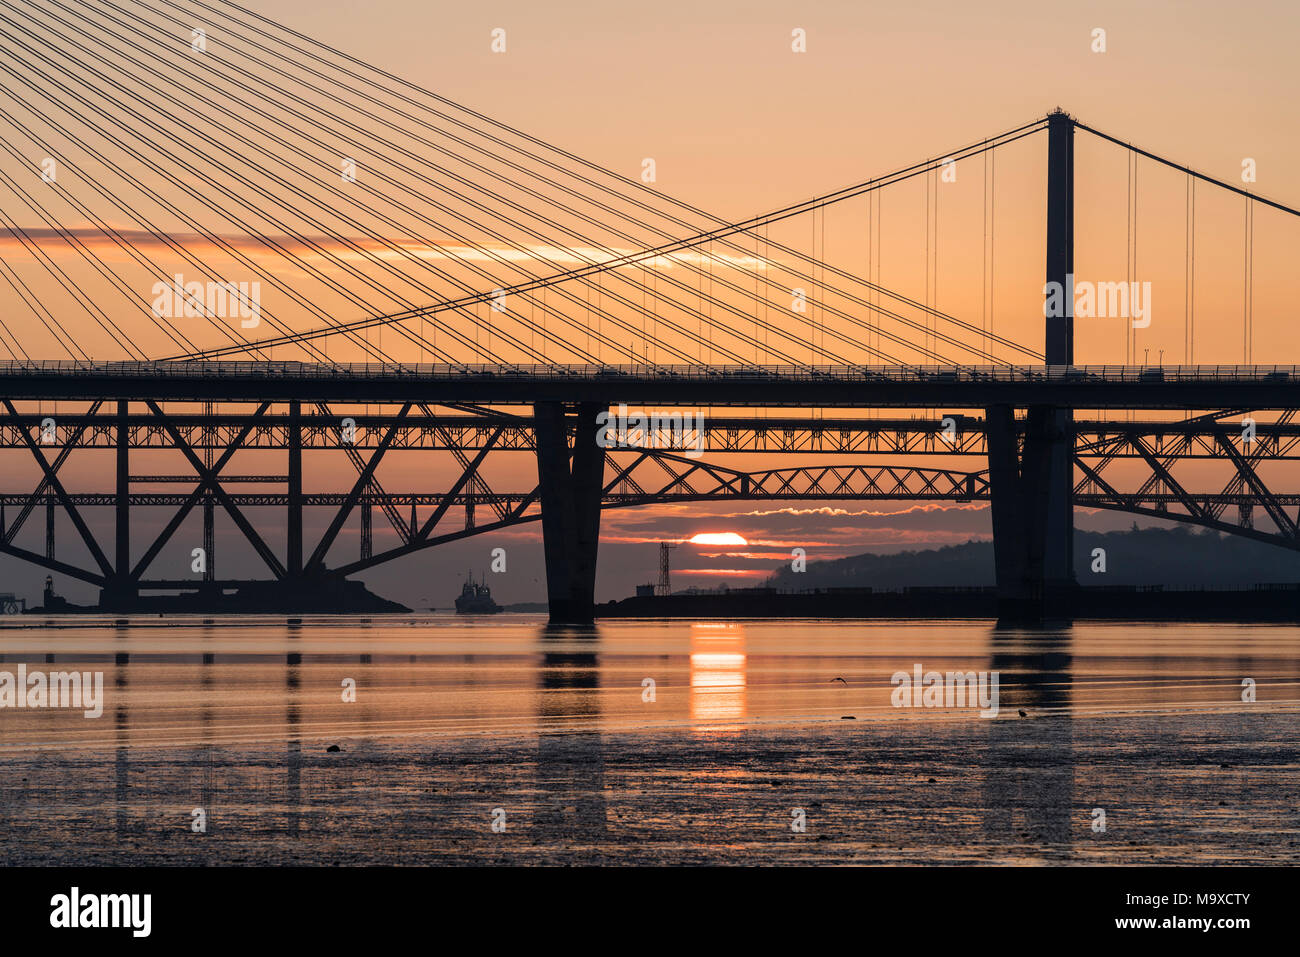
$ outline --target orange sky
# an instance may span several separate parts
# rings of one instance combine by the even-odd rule
[[[881,11],[852,3],[657,3],[652,11],[593,3],[495,3],[465,11],[417,2],[353,3],[281,1],[253,5],[285,24],[620,173],[636,177],[646,157],[656,161],[656,188],[733,221],[859,181],[1022,124],[1058,106],[1106,131],[1235,183],[1244,157],[1257,161],[1260,193],[1296,205],[1300,134],[1288,121],[1298,87],[1287,43],[1300,15],[1286,3],[1243,4],[1227,15],[1214,3],[1091,4],[1079,9],[1032,3],[931,3]],[[960,165],[957,182],[937,185],[937,237],[929,237],[934,269],[927,292],[926,191],[920,179],[884,190],[878,273],[883,285],[976,324],[986,322],[982,300],[987,285],[994,329],[1034,347],[1040,346],[1044,138],[1041,134],[998,153],[996,210],[990,223],[982,205],[986,171],[981,158]],[[1185,362],[1186,282],[1185,181],[1147,162],[1140,170],[1136,280],[1153,282],[1154,324],[1137,335],[1137,349]],[[1201,185],[1197,209],[1194,361],[1242,360],[1242,200]],[[1121,150],[1079,135],[1076,271],[1081,279],[1126,280],[1126,168]],[[1255,224],[1255,331],[1271,358],[1294,345],[1285,312],[1300,284],[1286,265],[1297,225],[1285,215],[1260,209]],[[868,267],[865,200],[834,206],[819,225],[806,215],[773,227],[768,235],[861,276]],[[206,224],[341,320],[361,318],[367,311],[289,269],[214,213]],[[0,252],[82,334],[92,355],[114,352],[90,318],[11,241],[0,240]],[[1122,321],[1078,323],[1078,361],[1124,361],[1126,336]],[[540,275],[573,262],[564,250],[514,233],[488,245],[516,262],[547,256],[532,265]],[[327,240],[322,243],[418,306],[449,289],[426,275],[407,285]],[[103,300],[150,356],[177,352],[114,291]],[[297,330],[321,324],[264,282],[265,309]],[[439,246],[425,246],[371,223],[419,260],[439,259],[437,248],[464,249],[453,237],[421,227]],[[122,252],[96,246],[142,297],[153,283]],[[14,304],[33,355],[61,355],[30,315]],[[133,225],[65,173],[62,183],[124,231]],[[370,334],[398,359],[419,359],[421,351],[390,332]],[[88,278],[87,267],[58,240],[41,243],[76,277]],[[762,315],[790,318],[784,291],[764,289]],[[223,280],[255,279],[248,269],[215,255]],[[136,162],[122,162],[173,199],[181,194]],[[224,341],[194,321],[183,330],[202,345]],[[192,245],[195,233],[155,210],[157,221]],[[208,26],[213,57],[231,56],[219,27]],[[10,192],[3,191],[18,222],[39,225]],[[165,250],[153,250],[166,270],[194,271]],[[793,29],[807,31],[807,53],[791,52]],[[1092,53],[1092,30],[1106,29],[1107,52]],[[355,359],[360,353],[335,339],[330,356]],[[489,293],[492,281],[463,273],[474,292]],[[411,262],[389,254],[393,269],[415,279]],[[505,29],[506,53],[491,52],[492,32]],[[489,268],[502,284],[520,277],[506,266]],[[311,173],[304,188],[336,204]],[[65,224],[84,224],[69,207],[54,205]],[[360,156],[363,182],[383,165]],[[10,140],[31,155],[36,147],[11,129]],[[397,311],[403,304],[375,296],[379,311]],[[339,269],[318,255],[310,260],[333,277]],[[375,244],[324,218],[369,250]],[[0,167],[18,174],[21,168],[6,154]],[[203,127],[204,111],[178,120]],[[437,224],[459,228],[457,221],[435,212]],[[313,241],[322,231],[295,223]],[[796,360],[813,357],[786,343]],[[239,147],[234,124],[226,148]],[[280,242],[283,231],[258,223]]]

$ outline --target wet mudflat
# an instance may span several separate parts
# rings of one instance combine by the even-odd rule
[[[523,617],[482,621],[384,619],[308,622],[78,624],[74,627],[5,629],[2,670],[79,668],[104,671],[104,714],[90,720],[68,710],[0,709],[0,864],[328,864],[1292,863],[1300,856],[1300,630],[1279,626],[1088,625],[1061,633],[997,632],[983,622],[621,622],[589,632],[554,631]],[[989,719],[970,707],[896,707],[892,675],[922,670],[999,673],[999,714]],[[1247,677],[1256,700],[1242,701]]]

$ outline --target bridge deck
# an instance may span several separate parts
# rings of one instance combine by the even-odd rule
[[[754,406],[851,407],[855,408],[947,406],[969,408],[995,404],[1025,405],[1038,404],[1082,408],[1173,409],[1234,407],[1289,408],[1300,404],[1300,367],[1287,365],[1101,366],[644,366],[586,365],[314,364],[294,362],[137,362],[0,361],[0,394],[12,399],[275,400],[477,402],[579,401]]]

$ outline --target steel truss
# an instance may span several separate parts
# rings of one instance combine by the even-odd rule
[[[394,412],[353,414],[318,402],[310,412],[294,402],[287,413],[272,414],[270,401],[245,412],[170,412],[157,403],[91,402],[84,412],[57,416],[55,440],[48,441],[47,414],[19,410],[6,399],[0,415],[0,447],[24,449],[40,467],[40,482],[28,493],[0,493],[0,552],[89,583],[128,591],[149,586],[148,569],[197,505],[223,510],[276,580],[325,574],[326,560],[353,511],[361,511],[360,556],[331,570],[346,575],[426,548],[540,519],[541,488],[495,490],[482,473],[488,456],[536,451],[534,418],[475,406],[439,407],[407,402]],[[1300,458],[1300,429],[1291,410],[1255,425],[1251,437],[1237,420],[1247,412],[1238,408],[1173,422],[1076,422],[1074,504],[1187,522],[1290,548],[1300,548],[1300,493],[1276,492],[1260,477],[1261,462]],[[610,509],[674,502],[744,500],[985,502],[990,496],[989,471],[856,463],[746,471],[667,450],[610,448],[600,505]],[[952,416],[952,422],[915,419],[712,419],[702,430],[710,453],[819,453],[971,456],[986,454],[985,422],[977,416]],[[391,450],[451,451],[460,473],[444,492],[389,492],[376,477],[380,464]],[[69,492],[59,477],[73,450],[114,449],[118,455],[117,486],[112,492]],[[302,493],[301,449],[342,451],[357,471],[347,492]],[[180,452],[193,474],[133,475],[125,467],[132,449],[168,449]],[[136,562],[130,563],[129,510],[142,507],[167,508],[173,513]],[[226,471],[236,451],[279,448],[289,452],[288,474],[236,475]],[[1179,463],[1209,458],[1231,465],[1231,479],[1213,491],[1189,489],[1172,474]],[[290,539],[282,559],[244,513],[254,507],[288,508]],[[81,567],[55,557],[52,527],[58,509],[67,516],[92,559],[94,567]],[[110,560],[81,514],[85,507],[117,508],[115,561]],[[35,509],[45,508],[49,533],[44,556],[14,543]],[[301,511],[308,507],[334,510],[325,531],[309,552],[303,549]],[[371,509],[382,509],[398,544],[375,553],[370,523]],[[1122,488],[1112,466],[1116,460],[1145,463],[1136,487]],[[284,485],[285,491],[230,492],[235,484]],[[1275,530],[1256,529],[1253,510],[1262,507]],[[133,485],[189,485],[188,490],[134,490]],[[452,508],[464,515],[459,528],[448,523]],[[350,418],[354,441],[346,441],[341,422]],[[477,509],[489,510],[490,521],[476,522]],[[1224,518],[1228,508],[1237,509],[1235,522]]]
[[[953,413],[953,428],[945,429],[941,416],[924,418],[809,419],[707,416],[701,428],[705,452],[783,454],[988,455],[984,418]],[[478,451],[490,440],[497,451],[536,452],[532,415],[450,413],[421,403],[416,414],[334,412],[328,403],[316,403],[317,412],[300,415],[301,443],[305,450],[338,449],[344,421],[351,420],[356,433],[346,449],[357,452],[374,450],[385,444],[393,450]],[[1240,437],[1244,426],[1223,418],[1247,412],[1229,412],[1187,420],[1131,422],[1081,420],[1074,422],[1076,454],[1100,455],[1118,446],[1117,457],[1142,457],[1119,440],[1128,435],[1144,436],[1153,454],[1193,458],[1221,458],[1219,436]],[[252,428],[240,444],[247,449],[287,450],[291,428],[288,414],[253,415],[247,412],[186,412],[169,414],[170,424],[192,449],[225,450],[251,422]],[[96,402],[88,412],[57,415],[58,439],[46,446],[109,449],[117,447],[118,416],[107,412],[96,415],[104,403]],[[1255,425],[1259,447],[1267,458],[1300,459],[1300,425],[1287,418]],[[173,448],[171,435],[150,412],[129,414],[127,445],[134,450]],[[27,448],[24,432],[36,436],[49,412],[25,412],[0,422],[0,450]]]

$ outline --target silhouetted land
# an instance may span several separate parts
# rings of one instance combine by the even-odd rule
[[[317,581],[308,581],[295,588],[280,582],[246,582],[230,592],[220,588],[201,588],[176,594],[140,595],[125,603],[89,606],[73,604],[47,590],[42,605],[27,609],[26,614],[102,614],[107,611],[138,614],[332,614],[401,613],[410,611],[409,607],[374,594],[362,582],[334,577],[326,577]]]
[[[772,588],[740,589],[722,593],[679,594],[663,597],[632,597],[597,607],[598,618],[857,618],[872,619],[917,618],[994,619],[1000,616],[994,587],[951,587],[937,586],[878,591],[867,588],[833,588],[799,592],[781,592]],[[1074,595],[1072,605],[1062,616],[1081,620],[1226,621],[1300,622],[1300,585],[1265,585],[1244,589],[1165,588],[1161,586],[1080,587]]]
[[[1077,619],[1300,622],[1300,554],[1214,531],[1199,532],[1177,527],[1100,533],[1075,530],[1075,569],[1079,585],[1069,614]],[[600,617],[997,618],[992,542],[969,542],[961,545],[888,554],[867,554],[809,564],[803,573],[782,566],[763,587],[628,598],[598,607]]]
[[[1151,585],[1238,588],[1269,583],[1300,583],[1300,553],[1236,536],[1178,526],[1101,533],[1075,529],[1073,562],[1080,586]],[[946,547],[885,554],[872,553],[826,561],[810,561],[804,573],[793,572],[787,564],[775,572],[767,584],[785,591],[866,586],[877,590],[919,586],[992,586],[994,582],[993,546],[991,540]],[[1093,572],[1093,549],[1105,549],[1105,572]]]

